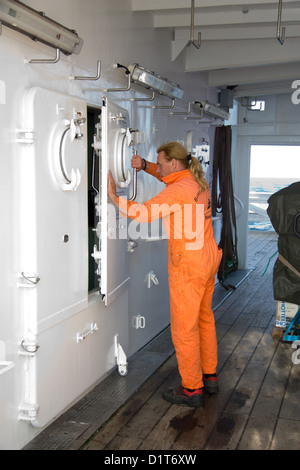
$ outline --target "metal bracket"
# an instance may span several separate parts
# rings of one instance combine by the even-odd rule
[[[97,80],[100,78],[101,74],[101,62],[99,59],[97,62],[97,71],[95,76],[72,76],[68,77],[71,79],[78,80]]]
[[[190,114],[191,110],[191,104],[192,103],[188,102],[188,106],[187,111],[181,112],[170,112],[170,115],[183,115],[185,116]]]
[[[28,63],[32,64],[43,63],[55,63],[59,62],[60,58],[60,49],[56,49],[56,57],[52,59],[25,59],[25,62]]]
[[[19,406],[19,417],[18,415],[19,420],[26,421],[34,421],[36,418],[39,406],[35,404],[26,404],[24,403]]]
[[[127,87],[122,88],[114,88],[104,89],[101,91],[108,92],[116,92],[129,91],[131,87],[131,79],[130,74],[128,74],[127,83]]]
[[[155,93],[153,90],[152,97],[142,98],[131,98],[128,100],[132,102],[141,101],[153,101],[155,97]]]
[[[153,109],[170,109],[174,108],[175,103],[175,99],[169,98],[172,100],[172,104],[169,106],[163,106],[165,105],[159,106],[152,106]]]

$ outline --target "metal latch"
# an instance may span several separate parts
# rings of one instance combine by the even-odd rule
[[[24,339],[20,342],[20,346],[19,353],[21,355],[33,357],[37,352],[39,348],[40,347],[35,339],[29,340],[31,339]]]
[[[150,290],[151,287],[152,282],[155,285],[159,285],[159,281],[156,275],[153,271],[150,271],[147,275],[146,280],[147,278],[147,285]]]
[[[119,343],[118,338],[119,334],[116,334],[114,338],[115,344],[115,356],[117,360],[118,370],[120,375],[124,376],[127,375],[127,368],[128,364],[127,362],[127,358],[122,347]]]
[[[30,272],[25,272],[21,271],[23,272],[18,273],[17,278],[18,278],[17,287],[27,287],[32,288],[36,286],[40,280],[40,279],[36,273]]]
[[[76,342],[78,343],[84,340],[87,336],[91,334],[91,335],[95,332],[99,330],[97,323],[91,323],[90,326],[90,328],[82,333],[78,332],[77,333],[76,338]]]

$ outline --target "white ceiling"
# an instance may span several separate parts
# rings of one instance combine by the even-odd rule
[[[206,71],[208,75],[208,84],[214,86],[235,86],[236,94],[245,95],[246,91],[251,94],[291,91],[291,84],[293,80],[300,79],[300,1],[282,1],[281,18],[279,23],[279,1],[266,0],[262,1],[256,0],[194,0],[194,12],[192,16],[192,0],[132,0],[132,9],[137,15],[141,12],[148,12],[153,23],[153,28],[160,28],[172,30],[171,57],[172,61],[180,60],[184,65],[185,71]],[[278,25],[286,28],[283,44],[277,39]],[[199,31],[201,35],[201,44],[199,48],[193,44],[187,45],[191,38],[197,43]],[[194,27],[190,24],[194,18]]]

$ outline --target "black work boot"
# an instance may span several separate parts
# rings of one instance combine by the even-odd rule
[[[218,382],[218,378],[216,374],[204,374],[203,377],[204,388],[206,393],[211,394],[217,394],[219,389]]]
[[[176,389],[170,388],[163,392],[162,397],[167,401],[173,404],[182,405],[180,404],[186,405],[190,407],[195,407],[195,408],[203,406],[204,402],[204,395],[203,388],[197,389],[193,391],[190,391],[180,386]]]

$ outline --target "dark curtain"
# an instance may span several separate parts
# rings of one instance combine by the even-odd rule
[[[216,127],[214,147],[213,173],[212,192],[212,211],[214,215],[218,214],[222,214],[222,224],[221,237],[219,247],[223,249],[223,254],[218,273],[218,278],[220,282],[226,288],[234,286],[226,285],[224,282],[230,272],[237,270],[238,266],[237,245],[236,220],[232,175],[231,158],[231,141],[232,139],[231,126]]]

